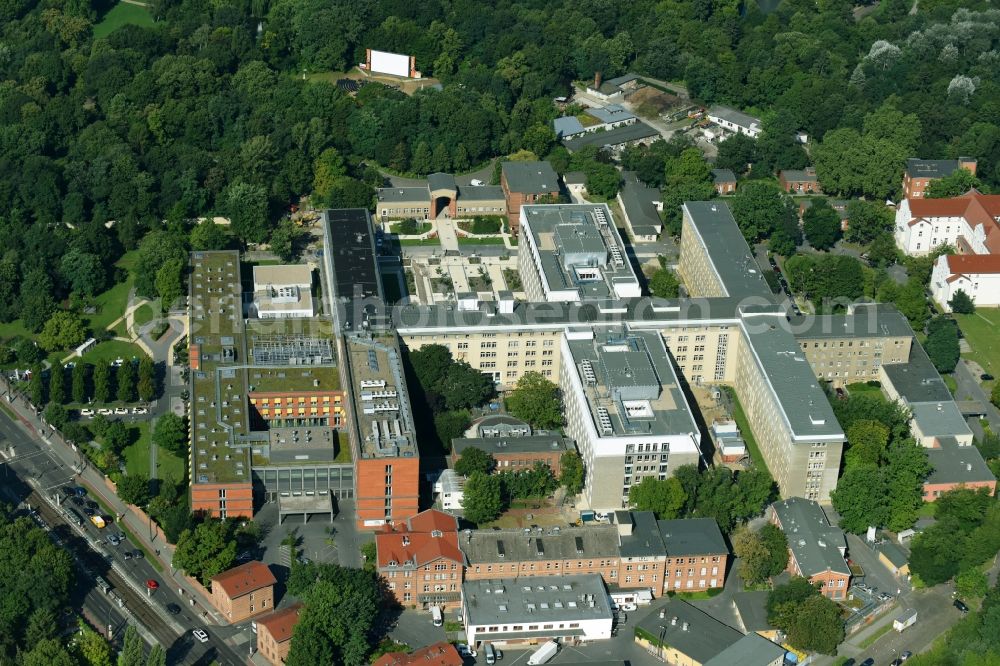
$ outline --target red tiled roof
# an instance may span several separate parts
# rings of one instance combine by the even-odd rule
[[[948,255],[946,259],[950,275],[991,274],[1000,273],[1000,255],[967,255]]]
[[[303,607],[303,603],[296,603],[286,608],[276,611],[257,619],[258,632],[261,626],[266,627],[268,631],[275,641],[280,643],[290,639],[293,633],[294,628],[298,621]]]
[[[408,520],[409,530],[416,532],[429,532],[434,530],[447,531],[457,531],[458,527],[457,519],[452,515],[433,509],[422,511]]]
[[[267,566],[259,561],[251,561],[221,573],[212,578],[212,586],[219,585],[230,598],[235,598],[277,583],[276,579]]]
[[[401,566],[408,561],[422,567],[428,563],[442,558],[451,560],[460,564],[464,561],[458,545],[457,530],[457,520],[454,516],[435,510],[428,510],[418,514],[397,528],[387,526],[383,532],[376,534],[376,543],[378,568],[386,567],[391,560]]]
[[[373,662],[372,666],[462,666],[463,660],[454,645],[443,641],[417,650],[408,655],[402,652],[388,653]]]

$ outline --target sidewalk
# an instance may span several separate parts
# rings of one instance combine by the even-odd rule
[[[103,473],[91,466],[88,460],[76,451],[72,445],[64,441],[59,433],[52,428],[43,424],[23,396],[13,390],[5,377],[0,377],[0,389],[14,393],[18,396],[13,403],[5,402],[5,406],[13,411],[29,434],[47,444],[49,449],[76,473],[78,481],[116,514],[116,520],[127,528],[133,536],[163,567],[165,576],[170,576],[173,586],[185,599],[193,598],[201,611],[201,616],[206,619],[210,616],[217,625],[228,625],[202,592],[190,584],[182,573],[175,571],[171,565],[175,547],[157,535],[158,527],[142,523],[137,515],[108,488]]]

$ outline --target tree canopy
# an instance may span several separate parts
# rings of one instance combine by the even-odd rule
[[[515,387],[506,397],[505,402],[508,413],[529,423],[536,428],[549,429],[560,427],[563,423],[561,392],[557,385],[537,372],[527,371],[519,378]]]
[[[475,472],[481,472],[487,474],[491,473],[496,465],[496,462],[492,455],[477,447],[469,447],[464,450],[455,463],[454,469],[457,474],[464,476],[468,476]]]

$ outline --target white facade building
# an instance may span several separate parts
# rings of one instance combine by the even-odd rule
[[[277,266],[254,266],[253,271],[253,302],[250,314],[254,314],[261,319],[310,318],[314,316],[314,308],[311,290],[312,284],[312,271],[308,265],[279,265]]]
[[[716,105],[711,107],[707,114],[710,121],[729,132],[746,134],[752,138],[757,138],[762,131],[761,120],[749,115],[728,107]]]
[[[462,586],[462,617],[469,646],[488,641],[501,644],[539,642],[556,639],[583,641],[610,639],[614,616],[609,595],[600,574],[524,577],[516,579],[494,579],[466,581]]]
[[[1000,306],[1000,255],[941,255],[935,262],[932,273],[930,287],[933,298],[940,308],[946,312],[952,311],[949,303],[958,291],[962,290],[979,306]]]
[[[624,244],[617,230],[610,210],[606,204],[552,204],[521,206],[518,266],[527,298],[532,301],[567,302],[601,299],[636,298],[641,296],[640,284],[627,256]]]
[[[598,510],[616,510],[627,506],[629,489],[647,476],[665,480],[678,466],[699,463],[701,434],[681,389],[662,338],[655,331],[625,332],[620,329],[589,328],[584,330],[567,330],[561,343],[563,362],[561,368],[560,385],[563,392],[567,435],[574,439],[586,466],[587,474],[583,495],[586,506]]]

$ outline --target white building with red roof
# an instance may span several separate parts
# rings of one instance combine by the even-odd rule
[[[979,306],[1000,306],[1000,195],[984,195],[973,189],[961,196],[944,199],[910,198],[904,200],[896,212],[895,235],[897,245],[906,255],[917,256],[927,255],[943,245],[950,245],[956,249],[956,253],[938,257],[933,268],[930,289],[935,300],[946,312],[950,310],[948,303],[959,289],[963,291]]]
[[[378,573],[386,580],[388,588],[402,605],[418,605],[424,609],[431,606],[458,607],[461,601],[461,588],[464,559],[458,544],[458,523],[454,516],[433,509],[422,512],[407,520],[385,528],[375,535]]]

